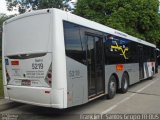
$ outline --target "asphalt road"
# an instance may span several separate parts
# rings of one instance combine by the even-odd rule
[[[137,114],[146,113],[144,114],[149,113],[160,114],[160,74],[156,74],[153,79],[144,80],[138,83],[131,86],[130,86],[129,90],[126,94],[122,94],[118,93],[117,94],[114,99],[110,100],[108,100],[103,97],[83,105],[63,110],[54,109],[35,106],[23,104],[20,106],[4,111],[0,112],[1,118],[10,117],[16,118],[16,116],[18,120],[50,120],[75,119],[82,117],[83,114],[88,114],[86,113],[93,114],[121,114],[134,114],[139,113]]]

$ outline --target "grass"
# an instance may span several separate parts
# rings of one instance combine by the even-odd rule
[[[2,74],[2,70],[0,70],[0,98],[4,96],[3,87]]]

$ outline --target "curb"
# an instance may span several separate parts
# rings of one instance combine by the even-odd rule
[[[25,104],[9,101],[11,102],[5,103],[0,105],[0,112],[13,108],[24,105]]]

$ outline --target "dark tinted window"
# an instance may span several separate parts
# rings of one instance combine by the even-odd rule
[[[80,26],[72,23],[66,22],[64,22],[64,37],[65,43],[66,55],[71,58],[82,63],[84,62],[85,54],[84,55],[81,39],[80,30]]]
[[[144,56],[143,59],[144,57],[144,62],[150,61],[149,58],[149,50],[147,46],[143,46],[143,52]]]
[[[155,59],[156,56],[155,54],[156,54],[155,48],[153,48],[149,46],[143,45],[144,58],[144,62],[148,62],[155,61],[156,57]]]
[[[111,64],[124,63],[127,58],[128,60],[128,41],[126,41],[123,39],[109,34],[107,35],[106,35],[104,44],[105,48],[105,63],[107,64]]]
[[[155,61],[156,57],[156,49],[151,47],[151,61]]]
[[[138,62],[138,52],[136,48],[138,44],[135,42],[119,37],[108,34],[107,36],[106,34],[105,41],[105,60],[106,64],[110,64],[127,63],[134,63]]]
[[[139,58],[138,53],[139,55],[138,51],[137,46],[138,48],[138,43],[134,42],[135,41],[130,41],[128,45],[128,59],[125,61],[128,63],[135,63],[139,62]]]

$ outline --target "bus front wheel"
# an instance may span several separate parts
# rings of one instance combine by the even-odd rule
[[[116,79],[114,75],[112,75],[109,80],[108,87],[108,93],[107,98],[110,99],[114,98],[114,97],[116,94],[117,84],[116,83]]]

